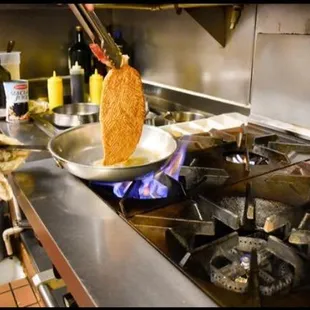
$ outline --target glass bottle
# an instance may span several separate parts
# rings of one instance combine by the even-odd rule
[[[92,53],[89,47],[84,38],[84,34],[82,28],[78,25],[75,30],[75,41],[73,45],[69,48],[68,54],[68,61],[69,71],[70,71],[73,65],[77,62],[84,70],[84,75],[85,83],[89,83],[89,78],[92,73]]]

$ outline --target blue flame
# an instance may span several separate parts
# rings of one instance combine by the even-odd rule
[[[131,189],[130,198],[145,199],[154,199],[167,198],[169,189],[168,187],[156,180],[154,171],[140,178],[135,182],[139,182],[139,186],[135,186]],[[173,156],[167,164],[161,168],[159,172],[163,172],[172,178],[178,181],[182,165],[183,165],[185,158],[187,143],[183,143],[179,149]],[[109,186],[113,187],[113,193],[119,198],[124,197],[129,188],[132,184],[132,181],[127,181],[125,182],[110,183],[100,182],[92,182],[96,185]]]
[[[158,181],[153,177],[155,177],[154,173],[150,173],[142,179],[142,185],[138,188],[139,194],[139,198],[142,199],[147,199],[154,198],[152,199],[166,198],[168,195],[168,187],[164,185]]]

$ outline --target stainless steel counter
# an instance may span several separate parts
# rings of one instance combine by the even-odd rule
[[[23,143],[26,144],[47,145],[49,138],[45,133],[32,123],[22,123],[20,124],[8,123],[4,121],[0,121],[0,130],[5,134],[12,137],[17,139]],[[41,159],[50,158],[50,154],[47,152],[35,152],[30,154],[26,161],[28,162]]]

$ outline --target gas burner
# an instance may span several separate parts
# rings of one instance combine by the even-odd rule
[[[220,138],[208,136],[198,134],[198,135],[183,136],[179,141],[182,143],[186,143],[187,152],[195,152],[202,151],[216,147],[221,145],[227,142]]]
[[[136,214],[132,219],[132,223],[135,225],[142,225],[146,226],[149,225],[161,227],[173,231],[177,234],[177,238],[187,251],[193,247],[194,236],[198,235],[205,236],[211,236],[215,235],[215,231],[214,222],[212,218],[212,213],[207,210],[202,210],[202,206],[194,200],[187,199],[181,202],[171,204],[159,209],[154,209],[146,213],[140,214]]]
[[[185,264],[186,270],[202,278],[209,277],[211,282],[218,286],[239,294],[250,293],[249,290],[257,290],[258,295],[263,295],[272,296],[284,290],[288,290],[293,286],[297,286],[303,278],[304,264],[293,249],[285,244],[280,240],[270,235],[267,240],[258,234],[242,237],[235,232],[214,241],[194,250],[187,259]],[[257,277],[256,285],[250,287],[250,283],[255,283],[253,277]],[[253,272],[256,268],[256,274]],[[199,274],[196,270],[200,270]],[[196,268],[199,264],[199,269]]]
[[[280,175],[272,174],[272,175],[255,179],[250,182],[242,182],[232,186],[220,187],[202,195],[199,195],[203,204],[208,208],[212,209],[216,218],[229,227],[234,230],[242,229],[248,231],[260,230],[286,238],[289,234],[292,228],[297,228],[304,215],[309,209],[309,186],[310,178],[305,176]]]
[[[310,144],[290,143],[272,142],[268,142],[268,148],[272,149],[285,154],[287,155],[291,162],[295,162],[305,160],[310,158]]]
[[[267,200],[259,198],[254,198],[253,203],[255,206],[255,215],[256,229],[262,229],[266,226],[266,222],[270,216],[285,213],[289,214],[289,212],[292,208],[292,207],[283,203],[275,201]],[[240,225],[243,226],[244,224],[244,215],[246,204],[246,197],[223,197],[218,203],[219,207],[223,208],[228,211],[232,213],[237,215],[240,219]]]
[[[257,260],[259,271],[258,270],[259,290],[260,294],[271,296],[289,287],[293,281],[293,271],[289,264],[276,257],[269,252],[267,248],[267,241],[258,238],[244,237],[239,237],[239,244],[225,253],[221,253],[220,250],[218,254],[214,255],[210,262],[210,281],[216,285],[235,292],[238,293],[245,293],[248,289],[250,278],[250,272],[251,268],[250,264],[251,260],[251,253],[254,248],[257,252]]]
[[[216,218],[229,227],[234,230],[244,229],[248,231],[264,231],[267,233],[273,233],[286,238],[290,232],[292,227],[296,227],[302,218],[305,211],[303,206],[296,207],[277,201],[268,200],[261,198],[252,198],[249,192],[246,197],[236,196],[226,196],[217,201],[213,202],[204,197],[200,197],[203,204],[207,207],[212,209]]]
[[[232,152],[224,153],[224,154],[226,161],[236,164],[246,164],[247,160],[246,152],[241,152],[243,151],[237,152]],[[267,165],[270,163],[269,162],[268,158],[259,155],[251,152],[249,152],[249,163],[251,166],[260,165]]]
[[[310,260],[310,213],[306,213],[304,216],[297,229],[292,229],[291,233],[289,237],[289,241],[290,243],[295,245],[298,249],[300,254],[307,259]]]
[[[120,209],[120,213],[127,218],[131,217],[138,214],[146,213],[153,210],[162,208],[173,203],[175,203],[185,199],[186,198],[186,194],[181,183],[177,181],[173,178],[163,173],[160,177],[156,180],[160,186],[166,189],[165,195],[159,198],[151,199],[141,199],[141,189],[147,187],[142,187],[142,181],[135,181],[131,183],[122,199],[120,201],[119,205]],[[154,188],[149,187],[148,189],[151,194],[150,196],[154,198]]]
[[[221,169],[208,168],[202,167],[197,167],[192,165],[190,166],[182,166],[180,173],[180,179],[184,185],[187,191],[197,190],[202,184],[207,185],[205,184],[216,186],[223,185],[229,177],[229,176],[225,170]]]

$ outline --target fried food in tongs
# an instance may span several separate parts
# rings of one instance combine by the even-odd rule
[[[89,11],[85,8],[84,4],[67,4],[77,18],[84,30],[88,35],[92,42],[93,43],[89,45],[92,51],[96,56],[100,60],[107,59],[110,63],[112,67],[119,69],[122,64],[122,54],[119,48],[116,44],[113,39],[99,19],[94,11]]]
[[[103,166],[112,166],[117,164],[124,163],[131,158],[136,149],[142,134],[145,114],[145,102],[141,77],[138,71],[126,63],[125,54],[123,57],[121,52],[96,15],[93,11],[87,11],[83,4],[68,4],[93,42],[90,46],[93,53],[103,62],[112,67],[104,78],[99,118],[101,126],[103,153],[103,158],[101,162]]]

